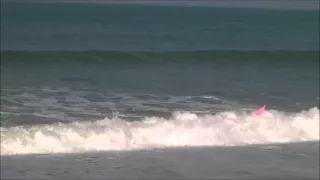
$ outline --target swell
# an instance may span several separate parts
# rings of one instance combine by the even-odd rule
[[[33,64],[31,65],[52,63],[55,64],[71,64],[75,63],[98,64],[135,64],[174,63],[193,63],[198,62],[221,63],[225,63],[229,64],[232,63],[253,63],[251,62],[267,64],[293,63],[319,65],[319,51],[249,51],[227,50],[214,50],[192,51],[157,52],[145,51],[23,51],[5,50],[1,52],[1,65],[12,64]]]

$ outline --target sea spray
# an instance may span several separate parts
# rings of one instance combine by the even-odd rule
[[[49,153],[69,153],[104,150],[114,150],[119,151],[162,147],[164,148],[184,146],[233,146],[251,144],[282,143],[287,142],[295,142],[315,140],[319,140],[319,109],[315,107],[309,110],[296,113],[289,113],[273,110],[268,110],[259,116],[253,116],[252,114],[238,113],[230,111],[214,114],[208,114],[200,116],[189,112],[174,112],[171,118],[167,119],[159,117],[145,117],[143,121],[130,122],[122,120],[119,117],[109,118],[92,122],[74,122],[67,124],[58,123],[49,125],[19,126],[6,128],[2,128],[1,135],[1,155],[20,154]]]

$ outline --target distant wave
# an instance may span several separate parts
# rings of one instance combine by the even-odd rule
[[[75,122],[68,124],[35,125],[31,127],[23,126],[10,127],[1,129],[1,155],[20,154],[49,153],[70,153],[91,151],[112,150],[120,151],[127,150],[170,147],[191,146],[232,146],[250,144],[281,143],[288,142],[297,142],[315,140],[319,141],[319,109],[315,107],[309,110],[296,113],[287,113],[273,110],[269,110],[260,116],[255,116],[251,114],[241,113],[230,111],[200,116],[190,112],[175,112],[171,118],[167,119],[159,117],[147,117],[142,121],[132,122],[124,121],[117,117],[110,119],[106,118],[95,122]]]
[[[14,51],[6,50],[1,52],[1,63],[5,65],[8,64],[24,63],[28,64],[57,63],[85,63],[96,64],[94,63],[103,64],[121,64],[152,63],[193,63],[202,61],[213,63],[237,63],[235,64],[249,62],[275,64],[283,62],[288,63],[311,63],[315,65],[319,64],[319,51],[249,51],[227,50],[214,50],[192,51],[157,52],[139,51],[129,52],[131,51]]]

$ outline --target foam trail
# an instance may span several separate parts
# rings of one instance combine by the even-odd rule
[[[1,135],[1,155],[20,154],[49,153],[70,153],[101,150],[118,150],[116,151],[161,147],[192,146],[227,146],[249,144],[274,143],[307,141],[312,140],[319,140],[319,109],[315,107],[307,111],[303,111],[299,113],[287,113],[271,110],[266,111],[261,116],[254,116],[250,114],[241,114],[233,112],[224,112],[213,115],[209,114],[201,116],[188,112],[175,112],[171,119],[167,119],[156,117],[146,117],[143,121],[135,122],[127,122],[117,118],[100,120],[95,122],[76,122],[69,124],[39,125],[31,127],[18,127],[2,128]]]

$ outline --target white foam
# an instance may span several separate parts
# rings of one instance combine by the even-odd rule
[[[220,101],[224,101],[223,100],[215,96],[201,96],[206,99],[211,99]]]
[[[31,127],[20,127],[2,128],[1,135],[1,155],[18,154],[47,153],[69,153],[102,150],[119,150],[117,151],[161,147],[192,146],[226,146],[250,144],[278,143],[287,142],[296,142],[314,140],[319,140],[319,109],[315,107],[307,111],[303,111],[299,113],[286,113],[273,110],[267,111],[260,116],[254,116],[250,114],[241,114],[233,112],[224,112],[213,115],[209,114],[201,116],[188,112],[174,112],[171,119],[167,119],[156,117],[146,117],[143,121],[135,122],[126,122],[116,117],[112,119],[105,119],[94,122],[76,122],[69,124],[39,125]]]

